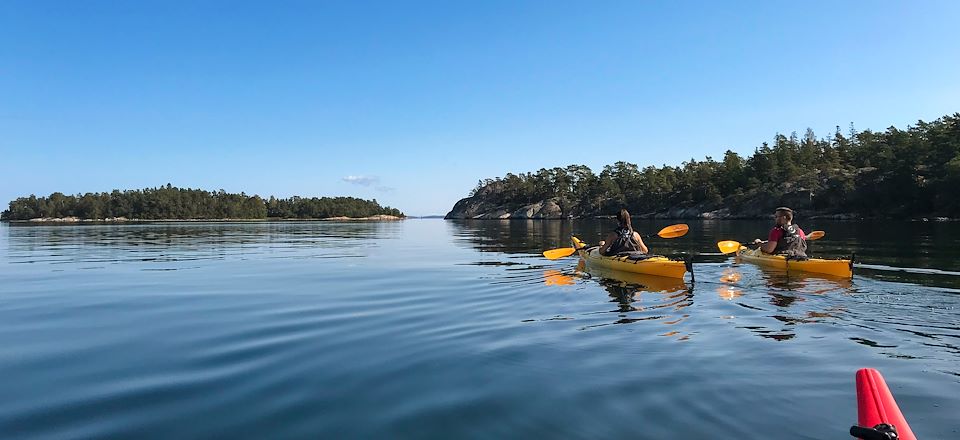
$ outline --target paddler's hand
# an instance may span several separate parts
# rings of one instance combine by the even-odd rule
[[[764,242],[758,238],[752,242],[752,245],[758,245]]]

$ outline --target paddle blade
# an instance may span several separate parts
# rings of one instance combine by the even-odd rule
[[[689,229],[688,225],[684,224],[675,224],[661,229],[657,235],[662,238],[668,239],[681,237],[685,235]]]
[[[819,231],[813,231],[809,234],[807,234],[806,239],[807,241],[811,241],[820,239],[820,238],[824,237],[825,233],[826,232],[822,231],[818,230]]]
[[[722,254],[726,254],[735,252],[740,249],[741,245],[739,242],[730,240],[722,241],[717,243],[718,248]]]
[[[566,257],[571,255],[577,251],[573,248],[559,248],[548,250],[543,252],[544,257],[548,259],[553,260]]]

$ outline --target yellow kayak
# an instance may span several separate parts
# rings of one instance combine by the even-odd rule
[[[651,292],[674,292],[687,289],[687,285],[682,278],[671,278],[660,276],[620,271],[596,267],[587,267],[582,259],[578,265],[577,270],[584,272],[592,276],[610,280],[614,280],[632,286],[638,286],[640,291]]]
[[[737,259],[762,266],[790,271],[796,271],[823,274],[845,278],[852,278],[852,262],[848,259],[840,259],[832,260],[812,258],[800,261],[794,260],[787,260],[783,255],[776,255],[766,254],[757,249],[752,249],[745,247],[740,247],[737,253]]]
[[[628,256],[616,257],[601,256],[598,247],[589,247],[576,237],[572,237],[573,246],[585,262],[592,267],[642,274],[653,275],[670,278],[683,278],[686,271],[686,262],[674,260],[661,256],[655,256],[640,260],[631,260]]]

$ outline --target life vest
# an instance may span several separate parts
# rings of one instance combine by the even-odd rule
[[[621,252],[637,251],[640,250],[639,244],[634,237],[634,230],[622,227],[618,227],[613,231],[617,236],[608,249],[606,255],[609,256],[615,255]]]
[[[805,239],[799,234],[797,225],[790,224],[785,226],[777,226],[774,228],[782,230],[782,237],[778,241],[773,253],[776,254],[785,255],[789,258],[798,258],[807,259],[806,251],[807,247]]]

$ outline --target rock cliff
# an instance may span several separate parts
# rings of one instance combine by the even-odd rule
[[[815,194],[810,190],[801,188],[777,194],[762,191],[758,191],[730,196],[716,203],[687,204],[656,212],[634,212],[635,217],[651,219],[756,219],[769,217],[773,209],[778,206],[790,206],[806,217],[826,217],[840,219],[860,218],[855,214],[842,214],[819,212],[814,207]],[[449,219],[543,219],[586,218],[611,215],[615,212],[580,213],[564,211],[561,199],[553,198],[522,205],[500,203],[496,187],[489,187],[471,196],[460,200],[444,218]]]

